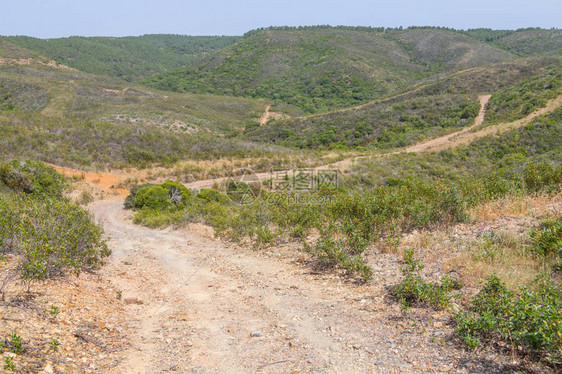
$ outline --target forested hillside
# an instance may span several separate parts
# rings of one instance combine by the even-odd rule
[[[468,32],[439,28],[418,28],[398,29],[318,26],[293,28],[284,27],[255,30],[233,45],[215,53],[192,65],[181,68],[173,72],[155,76],[143,82],[162,89],[184,92],[196,92],[265,98],[273,101],[293,104],[308,112],[324,111],[330,108],[349,106],[401,91],[415,83],[441,73],[452,72],[535,54],[556,54],[562,49],[562,41],[559,30],[524,30],[511,32],[474,30]]]
[[[88,73],[106,75],[131,81],[172,70],[192,63],[200,59],[207,54],[225,47],[237,41],[240,37],[224,36],[194,36],[155,34],[135,37],[74,37],[50,39],[40,39],[23,36],[1,37],[5,40],[49,58],[55,61]]]
[[[492,93],[486,116],[486,123],[497,123],[503,121],[512,121],[523,117],[539,107],[545,106],[548,99],[552,99],[562,92],[562,61],[560,57],[524,58],[452,75],[405,94],[358,107],[322,114],[297,118],[272,120],[264,126],[250,126],[246,128],[246,135],[254,140],[275,143],[303,148],[389,148],[406,146],[428,137],[433,137],[471,124],[479,109],[476,99],[479,94]]]

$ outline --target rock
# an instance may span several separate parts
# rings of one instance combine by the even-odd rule
[[[44,367],[42,371],[45,373],[49,373],[50,374],[54,373],[53,367],[52,367],[51,363],[47,363],[45,367]]]
[[[385,363],[381,360],[377,360],[379,361],[376,361],[375,365],[382,365]]]
[[[124,301],[125,304],[128,305],[135,304],[139,305],[143,304],[143,301],[138,299],[139,298],[125,298]]]
[[[249,335],[252,337],[260,337],[262,336],[262,332],[260,331],[254,331]]]

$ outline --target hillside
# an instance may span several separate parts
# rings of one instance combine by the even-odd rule
[[[562,366],[562,57],[558,30],[453,30],[438,28],[385,29],[323,26],[256,30],[229,46],[209,53],[223,39],[196,46],[182,37],[149,36],[113,43],[111,38],[68,38],[44,54],[36,46],[51,43],[23,37],[0,40],[0,352],[4,372],[72,373],[77,372],[403,373],[436,372],[465,373],[561,373]],[[131,65],[129,80],[172,65],[183,45],[190,66],[145,80],[156,88],[117,78],[112,63],[98,59],[122,54]],[[81,58],[60,63],[49,52],[71,57],[79,49]],[[149,52],[166,44],[175,44],[169,55]],[[150,43],[150,51],[139,47],[141,41]]]
[[[1,37],[0,40],[7,41],[53,60],[84,72],[115,77],[128,81],[133,81],[175,69],[193,63],[208,54],[216,50],[221,49],[237,41],[240,37],[224,36],[192,36],[155,34],[135,37],[75,37],[48,39],[41,39],[23,36]]]
[[[252,140],[281,144],[302,148],[384,148],[401,147],[457,129],[471,124],[479,109],[476,99],[478,95],[491,93],[485,124],[516,120],[528,114],[538,107],[546,106],[546,101],[562,92],[562,57],[545,57],[515,60],[454,74],[420,86],[409,92],[385,99],[328,113],[285,119],[272,120],[264,126],[252,125],[246,128],[245,134]]]
[[[0,147],[0,157],[39,160],[67,166],[92,167],[103,168],[107,167],[146,166],[156,163],[168,164],[184,158],[207,159],[226,157],[273,156],[277,151],[287,155],[287,151],[232,138],[243,131],[248,124],[258,122],[267,104],[261,100],[208,95],[199,95],[164,92],[110,78],[83,73],[6,42],[1,42],[3,54],[0,58],[0,121],[3,131]]]
[[[557,55],[562,54],[562,30],[556,29],[526,28],[528,29],[509,30],[473,29],[466,31],[466,34],[478,39],[484,41],[520,56],[539,55]]]
[[[250,32],[242,39],[233,45],[210,55],[195,64],[144,80],[146,84],[163,89],[184,92],[199,92],[265,98],[275,102],[283,102],[295,105],[308,112],[324,111],[330,108],[349,106],[397,92],[419,81],[435,75],[509,60],[519,56],[490,43],[454,30],[434,28],[384,29],[320,26],[297,28],[272,28]],[[554,44],[559,45],[561,40],[555,39]]]
[[[204,130],[218,132],[240,129],[249,121],[258,121],[265,108],[265,102],[257,100],[205,95],[190,95],[158,91],[141,86],[127,83],[117,79],[83,73],[67,66],[58,64],[46,57],[4,41],[0,41],[0,99],[4,106],[9,105],[22,110],[30,110],[45,115],[55,115],[69,118],[92,119],[102,119],[114,122],[152,123],[159,126],[189,132]]]

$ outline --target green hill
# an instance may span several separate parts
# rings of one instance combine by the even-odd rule
[[[484,41],[520,56],[541,55],[557,55],[562,54],[562,30],[558,29],[551,29],[547,30],[538,28],[527,28],[529,29],[508,30],[474,29],[466,31],[466,34],[478,39]]]
[[[187,158],[202,158],[267,156],[272,158],[279,152],[287,154],[285,150],[267,145],[262,146],[242,140],[232,139],[250,123],[257,123],[265,110],[266,102],[256,99],[164,92],[106,77],[87,74],[64,66],[54,64],[48,59],[4,41],[0,41],[2,52],[0,56],[0,123],[3,133],[0,143],[0,159],[27,158],[54,163],[58,165],[80,167],[107,167],[144,166],[154,163],[168,163]]]
[[[172,35],[144,35],[136,37],[76,37],[49,39],[40,39],[23,36],[3,37],[0,40],[8,41],[14,44],[47,57],[55,61],[88,73],[108,75],[130,81],[151,76],[158,73],[163,73],[194,62],[211,52],[225,47],[237,41],[240,37],[224,36],[194,36]]]
[[[492,94],[485,123],[495,123],[519,119],[532,112],[535,108],[544,106],[548,100],[562,93],[562,56],[520,59],[457,73],[426,84],[404,94],[357,107],[309,116],[285,119],[272,120],[263,126],[252,125],[246,128],[246,136],[253,140],[302,148],[389,148],[406,146],[427,138],[450,132],[471,124],[479,109],[476,99],[479,94]]]
[[[421,80],[435,75],[512,59],[517,55],[458,31],[435,28],[387,29],[319,26],[295,28],[271,28],[249,32],[238,42],[206,57],[200,61],[172,72],[159,75],[145,80],[146,84],[163,89],[184,92],[194,92],[265,98],[272,101],[289,103],[298,106],[308,112],[324,111],[330,108],[348,106],[396,93]]]

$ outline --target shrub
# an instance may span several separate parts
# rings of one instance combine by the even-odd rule
[[[177,207],[183,206],[187,201],[189,199],[193,197],[193,193],[181,183],[173,181],[167,181],[160,186],[168,191],[168,199]]]
[[[168,209],[172,207],[172,203],[169,199],[168,191],[161,186],[148,186],[140,189],[137,193],[135,199],[135,207],[139,209],[147,208],[159,211]]]
[[[126,209],[141,209],[145,208],[160,211],[171,209],[180,209],[184,207],[188,200],[193,197],[192,192],[179,182],[171,181],[167,181],[160,185],[149,183],[135,186],[130,189],[130,193],[125,200],[124,205]]]
[[[312,247],[304,246],[307,250],[321,260],[325,265],[332,266],[341,266],[349,274],[357,273],[362,277],[365,282],[372,278],[372,268],[365,263],[362,254],[366,249],[368,242],[361,238],[355,236],[355,240],[348,238],[335,239],[335,230],[333,226],[329,226],[328,228],[323,230],[320,238],[316,241]]]
[[[65,190],[68,188],[68,183],[64,176],[57,173],[54,169],[39,162],[31,161],[22,161],[14,160],[8,163],[0,162],[0,182],[4,184],[13,191],[17,191],[60,198]]]
[[[421,275],[424,266],[419,259],[415,259],[413,249],[406,249],[404,253],[404,258],[405,264],[401,269],[404,276],[404,280],[392,289],[392,293],[402,304],[404,308],[408,308],[415,304],[428,305],[438,309],[448,307],[451,302],[450,292],[461,288],[462,284],[457,280],[447,275],[443,276],[439,283],[427,282]]]
[[[82,191],[78,199],[77,198],[77,203],[80,205],[87,205],[93,201],[94,201],[94,196],[89,191],[85,190],[83,191]]]
[[[530,163],[526,166],[524,173],[524,181],[528,190],[532,192],[538,192],[545,189],[548,192],[553,192],[559,190],[562,183],[562,165],[557,168],[546,162],[543,162],[538,164]]]
[[[11,253],[16,255],[19,273],[24,281],[42,280],[72,272],[97,269],[103,264],[103,259],[110,253],[102,237],[102,228],[95,224],[89,213],[62,196],[63,191],[67,185],[63,176],[58,174],[51,168],[40,163],[29,161],[23,162],[0,163],[2,181],[9,188],[0,193],[0,238],[1,254]]]
[[[68,271],[77,272],[99,268],[103,263],[103,258],[111,254],[102,238],[102,229],[94,223],[89,213],[77,206],[66,201],[27,199],[17,195],[9,204],[16,211],[18,220],[16,234],[12,240],[16,243],[17,252],[21,254],[21,262],[20,267],[23,279],[32,280],[41,280],[57,276],[63,275]]]
[[[537,290],[530,290],[525,287],[521,287],[520,292],[516,294],[508,290],[502,282],[494,275],[487,279],[485,286],[472,300],[472,307],[467,311],[459,313],[455,318],[457,323],[456,330],[471,349],[477,346],[483,341],[506,341],[514,348],[518,348],[524,352],[538,355],[551,363],[562,364],[562,294],[561,289],[549,280],[542,279]]]
[[[530,235],[534,242],[534,246],[533,247],[534,251],[542,255],[555,255],[562,256],[562,220],[558,219],[553,220],[547,220],[542,223],[542,227],[531,232]]]
[[[144,188],[146,187],[150,187],[155,186],[155,184],[147,183],[146,184],[142,184],[133,186],[130,190],[130,194],[126,197],[124,204],[125,209],[132,209],[136,207],[136,196],[139,190]]]
[[[196,198],[208,201],[212,201],[220,203],[227,203],[229,200],[227,196],[214,189],[201,189],[199,193],[196,196]]]

